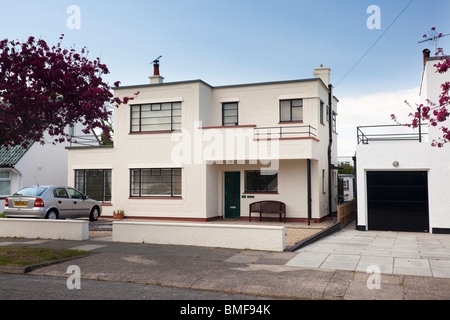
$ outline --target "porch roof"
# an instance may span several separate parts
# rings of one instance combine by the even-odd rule
[[[6,148],[7,147],[0,148],[0,167],[12,167],[18,163],[18,162],[28,150],[31,146],[34,143],[32,143],[26,148],[20,145],[12,147]]]

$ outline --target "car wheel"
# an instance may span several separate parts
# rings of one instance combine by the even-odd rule
[[[96,207],[94,207],[91,211],[89,216],[89,220],[92,221],[97,221],[99,216],[99,209]]]
[[[51,212],[48,212],[45,218],[47,219],[54,220],[58,219],[58,215],[57,212],[53,211],[49,211]]]

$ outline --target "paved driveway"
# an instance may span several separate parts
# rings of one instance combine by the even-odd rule
[[[297,255],[286,263],[290,266],[325,269],[359,271],[364,272],[373,272],[378,269],[381,273],[390,274],[441,277],[450,278],[450,235],[422,233],[375,231],[356,231],[353,223],[345,228],[327,237],[296,251]]]

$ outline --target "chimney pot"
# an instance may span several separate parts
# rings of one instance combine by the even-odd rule
[[[164,78],[160,76],[159,65],[159,58],[161,58],[161,56],[154,60],[153,63],[154,67],[154,71],[153,76],[151,76],[149,77],[151,85],[152,84],[158,84],[163,83]]]

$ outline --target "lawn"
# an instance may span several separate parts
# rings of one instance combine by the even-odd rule
[[[4,247],[0,247],[0,266],[4,265],[21,266],[25,266],[39,264],[52,261],[73,258],[91,253],[84,251],[78,250],[62,249],[40,248],[16,247],[10,247],[6,246]]]

